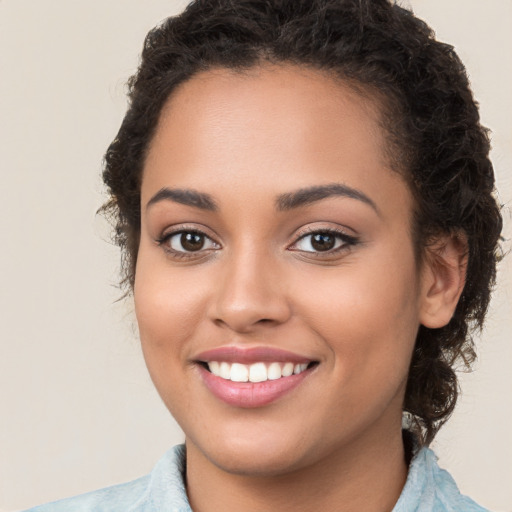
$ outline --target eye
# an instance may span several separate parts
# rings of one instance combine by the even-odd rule
[[[175,253],[190,253],[219,248],[219,245],[206,235],[198,231],[181,231],[170,233],[157,242],[165,246],[166,250]]]
[[[313,253],[332,252],[336,252],[351,245],[355,245],[357,241],[356,238],[340,232],[329,230],[325,230],[308,233],[300,237],[293,245],[291,249],[294,250]]]

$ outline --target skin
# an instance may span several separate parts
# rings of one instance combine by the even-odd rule
[[[194,511],[331,510],[379,512],[392,510],[406,481],[406,468],[401,437],[402,402],[414,341],[420,322],[430,327],[443,326],[451,317],[464,280],[462,250],[450,237],[437,243],[436,257],[426,258],[421,267],[415,259],[411,233],[413,198],[404,180],[387,163],[378,105],[325,74],[297,67],[265,65],[242,73],[221,69],[200,73],[181,86],[166,103],[146,160],[141,189],[141,233],[134,292],[137,318],[146,365],[164,402],[185,432],[187,449],[187,490]],[[235,407],[219,400],[204,385],[196,359],[202,351],[225,346],[248,347],[275,347],[305,356],[319,363],[296,388],[271,404],[254,408]],[[334,194],[287,210],[275,207],[277,197],[304,188],[340,184],[361,192],[370,201]],[[213,199],[215,210],[189,204],[187,200],[156,196],[163,188],[196,191]],[[308,231],[341,231],[338,251],[314,252]],[[177,237],[161,239],[181,230],[201,231],[207,236],[202,250],[185,252]]]

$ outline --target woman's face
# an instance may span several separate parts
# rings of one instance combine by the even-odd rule
[[[274,67],[269,65],[240,74],[222,69],[201,73],[179,87],[165,107],[145,164],[141,193],[141,236],[135,280],[135,304],[143,350],[149,372],[163,400],[185,432],[189,453],[227,471],[248,474],[280,474],[341,454],[359,442],[384,442],[400,433],[401,410],[410,359],[421,315],[424,286],[415,261],[411,235],[412,197],[403,179],[389,168],[385,155],[385,142],[374,103],[321,73],[290,66]]]

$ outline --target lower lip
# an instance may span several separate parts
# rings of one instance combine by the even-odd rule
[[[219,399],[231,406],[245,408],[256,408],[271,404],[290,392],[302,383],[305,378],[310,375],[312,369],[308,369],[300,373],[274,380],[269,380],[257,383],[245,382],[235,382],[217,377],[207,370],[202,366],[198,366],[203,381],[211,393]]]

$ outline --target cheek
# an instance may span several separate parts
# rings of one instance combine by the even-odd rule
[[[140,253],[138,261],[134,290],[135,311],[137,319],[142,350],[148,371],[156,389],[172,415],[178,415],[187,394],[186,383],[183,372],[187,368],[188,348],[187,342],[193,335],[194,327],[197,323],[197,295],[176,278],[170,275],[167,269]]]
[[[417,276],[413,257],[403,258],[398,264],[396,256],[389,250],[387,259],[385,251],[379,251],[379,257],[374,260],[368,258],[363,265],[359,264],[336,269],[311,281],[317,284],[313,287],[304,287],[295,290],[295,296],[301,298],[298,307],[313,329],[325,339],[334,356],[333,360],[340,368],[354,376],[366,374],[369,378],[395,375],[401,380],[407,372],[419,322]]]
[[[193,337],[196,328],[204,314],[204,288],[199,286],[200,280],[191,280],[187,272],[174,273],[167,260],[141,248],[138,259],[134,289],[135,309],[144,359],[151,377],[164,402],[170,407],[173,401],[172,396],[183,394],[187,391],[181,388],[183,381],[183,369],[188,367],[187,362],[190,356],[190,341]]]
[[[180,345],[180,340],[187,339],[203,312],[201,305],[204,301],[204,280],[199,279],[190,279],[188,272],[173,272],[166,261],[141,251],[138,258],[134,290],[135,310],[143,345],[150,345],[166,347]]]

